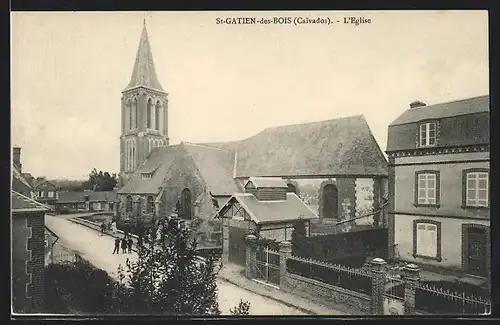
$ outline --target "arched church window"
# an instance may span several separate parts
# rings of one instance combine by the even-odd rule
[[[126,208],[126,212],[132,212],[132,208],[133,204],[132,202],[132,198],[131,196],[127,196],[126,198],[126,202],[125,206]]]
[[[287,192],[292,193],[293,193],[297,194],[296,189],[296,187],[292,184],[287,184]]]
[[[192,215],[191,214],[191,191],[187,188],[186,188],[182,190],[181,195],[181,207],[180,216],[185,219],[191,219]]]
[[[147,199],[146,205],[147,213],[153,213],[154,211],[154,198],[152,196],[148,196]]]
[[[323,198],[322,199],[323,205],[322,209],[323,213],[323,218],[338,218],[338,190],[336,186],[332,184],[328,184],[324,186],[322,193]]]
[[[152,128],[152,110],[153,106],[152,99],[150,98],[147,103],[147,128],[150,129]]]
[[[156,130],[160,130],[160,108],[161,106],[160,101],[157,101],[155,107],[155,128]]]
[[[134,98],[133,102],[134,112],[134,128],[137,128],[138,126],[138,107],[137,98]]]
[[[132,148],[131,152],[132,160],[131,158],[132,163],[131,170],[134,170],[135,168],[135,138],[132,142]]]
[[[130,99],[127,101],[126,108],[128,112],[128,128],[129,130],[132,129],[133,125],[132,113],[133,109],[133,105],[131,103]]]

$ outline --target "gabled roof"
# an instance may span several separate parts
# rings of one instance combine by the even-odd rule
[[[292,221],[301,219],[305,220],[318,219],[319,217],[294,193],[287,193],[287,197],[286,200],[276,201],[260,201],[255,198],[255,196],[249,193],[235,193],[220,210],[218,215],[222,215],[234,202],[238,202],[247,212],[256,224],[272,223],[281,222]]]
[[[34,200],[15,191],[11,190],[11,209],[13,213],[28,212],[32,212],[41,211],[39,212],[48,211],[52,211],[52,208],[46,205],[40,203]]]
[[[485,112],[489,112],[490,108],[489,95],[483,95],[485,96],[480,96],[464,99],[443,103],[426,106],[421,106],[408,109],[391,123],[390,126],[413,123],[428,119],[437,119],[463,115],[466,115]]]
[[[117,194],[157,194],[177,153],[175,151],[179,149],[179,145],[172,145],[170,146],[154,148],[144,162],[138,168],[126,184],[118,190]],[[144,178],[140,175],[144,173],[153,173],[152,178]]]
[[[30,174],[32,173],[22,173],[22,175],[31,186],[33,186],[33,182],[35,178]]]
[[[33,180],[33,185],[34,189],[36,189],[41,185],[45,183],[47,183],[55,187],[55,185],[49,181],[45,179],[35,180],[37,179]]]
[[[215,195],[230,195],[239,191],[239,189],[233,177],[234,161],[234,153],[230,151],[225,150],[202,145],[183,142],[181,145],[193,159],[201,175],[209,187],[211,192]]]
[[[164,90],[161,85],[156,74],[152,53],[145,23],[144,24],[139,43],[138,49],[134,66],[130,82],[124,91],[133,88],[141,86],[154,89],[159,91],[164,92]]]
[[[364,117],[361,115],[325,121],[269,128],[241,142],[237,150],[237,156],[236,177],[264,176],[290,176],[294,175],[309,176],[332,175],[364,175],[368,176],[381,175],[387,175],[387,162],[370,129]]]
[[[106,201],[108,202],[117,200],[117,194],[112,191],[98,191],[94,192],[92,191],[84,192],[86,191],[72,192],[59,192],[59,197],[56,203],[71,203],[84,202],[87,195],[90,202],[99,202]]]
[[[250,182],[252,182],[255,187],[258,188],[286,188],[288,187],[284,180],[282,178],[276,177],[250,177],[248,181],[246,182],[245,187]]]
[[[12,167],[13,173],[13,177],[30,189],[34,188],[33,187],[30,183],[30,182],[26,180],[26,179],[20,171],[13,165]]]

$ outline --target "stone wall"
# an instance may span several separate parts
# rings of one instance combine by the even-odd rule
[[[284,280],[285,286],[281,286],[280,288],[302,297],[328,306],[332,308],[347,308],[349,312],[355,315],[363,315],[370,314],[371,297],[365,294],[358,293],[318,281],[293,274],[287,274]]]

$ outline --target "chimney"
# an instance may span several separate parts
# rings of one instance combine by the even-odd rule
[[[419,107],[426,106],[426,103],[416,100],[418,101],[411,102],[409,106],[411,107],[409,108],[415,108]]]
[[[13,147],[13,162],[15,167],[19,169],[20,172],[22,172],[22,166],[20,158],[21,152],[21,148],[19,147]]]

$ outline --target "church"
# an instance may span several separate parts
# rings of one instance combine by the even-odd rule
[[[155,218],[161,218],[175,211],[186,220],[197,218],[205,224],[211,224],[219,209],[223,207],[234,194],[245,192],[245,186],[251,177],[281,179],[286,183],[288,193],[295,193],[306,206],[318,216],[316,223],[326,224],[370,214],[381,206],[387,193],[387,162],[364,117],[360,115],[317,122],[268,128],[244,140],[221,143],[182,143],[170,146],[168,132],[168,97],[157,77],[147,30],[144,24],[130,83],[122,92],[121,108],[122,124],[120,140],[120,185],[115,213],[120,224],[134,224],[139,220],[147,224]],[[371,219],[370,224],[384,221]]]

